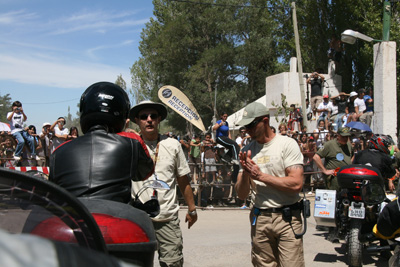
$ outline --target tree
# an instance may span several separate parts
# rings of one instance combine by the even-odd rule
[[[7,94],[2,96],[0,94],[0,121],[2,122],[6,122],[7,124],[7,113],[11,111],[11,107],[12,105],[10,94]]]
[[[140,96],[139,92],[144,93],[152,99],[156,99],[158,90],[161,86],[170,84],[179,88],[191,99],[205,122],[211,121],[215,110],[219,113],[223,111],[231,113],[242,107],[244,103],[251,102],[262,96],[265,92],[265,75],[276,73],[278,63],[272,35],[269,30],[261,26],[267,24],[273,26],[270,13],[258,8],[251,11],[246,11],[246,5],[254,4],[262,6],[266,1],[240,1],[240,5],[236,5],[238,1],[228,0],[213,1],[209,0],[200,2],[175,2],[159,0],[154,0],[154,16],[143,30],[141,36],[140,49],[142,56],[140,60],[134,64],[133,87],[141,89],[135,91],[134,95]],[[178,114],[169,114],[169,123],[177,129],[184,130],[184,124]],[[217,90],[217,100],[213,99]]]
[[[120,74],[119,76],[118,74],[117,81],[116,79],[115,84],[119,86],[123,89],[126,90],[126,83],[124,79],[122,78],[122,74]]]
[[[70,108],[68,105],[68,113],[66,117],[65,115],[66,121],[65,129],[66,128],[70,129],[72,127],[77,127],[78,129],[79,134],[83,134],[82,133],[80,125],[80,115],[79,111],[76,113],[76,117],[73,116],[70,112]],[[78,109],[79,110],[79,102],[77,105]]]
[[[150,70],[149,66],[146,65],[147,61],[143,58],[139,58],[139,60],[134,63],[130,69],[131,77],[131,82],[132,88],[130,91],[136,104],[144,100],[151,98],[151,89],[157,87],[152,83],[155,79]]]
[[[164,85],[174,85],[183,91],[194,103],[205,123],[211,120],[215,110],[232,113],[265,94],[265,77],[288,70],[289,59],[296,55],[290,3],[294,0],[214,0],[188,1],[154,0],[154,16],[146,25],[142,32],[140,45],[141,57],[131,69],[132,81],[138,99],[146,98],[156,100],[158,89]],[[339,38],[345,29],[353,29],[375,38],[379,39],[382,31],[382,0],[357,0],[353,1],[343,0],[299,0],[296,5],[303,65],[304,72],[312,72],[319,67],[327,74],[328,59],[327,52],[332,34]],[[372,45],[359,40],[354,46],[346,45],[338,71],[342,78],[341,90],[347,92],[372,86],[373,76]],[[400,36],[399,2],[392,2],[392,12],[391,40],[397,40]],[[169,123],[176,128],[184,130],[182,120],[177,114],[170,114]],[[216,90],[217,107],[214,107]],[[397,66],[400,71],[400,57]]]

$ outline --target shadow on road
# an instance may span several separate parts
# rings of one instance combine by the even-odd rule
[[[328,263],[337,263],[341,262],[342,263],[347,264],[346,245],[345,243],[341,243],[336,247],[335,248],[336,254],[319,253],[315,255],[313,262]],[[377,255],[373,254],[368,254],[367,252],[363,251],[363,265],[366,266],[371,266],[388,267],[388,260],[382,258]],[[321,234],[316,234],[319,235]]]

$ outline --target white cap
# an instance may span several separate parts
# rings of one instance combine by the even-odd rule
[[[350,94],[350,98],[351,97],[359,95],[354,91],[353,90]]]
[[[52,126],[51,125],[49,122],[45,122],[45,124],[44,122],[42,127],[48,126]]]

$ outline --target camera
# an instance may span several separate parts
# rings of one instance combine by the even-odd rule
[[[19,107],[17,107],[16,110],[19,111],[22,109]]]

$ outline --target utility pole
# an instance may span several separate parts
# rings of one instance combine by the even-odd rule
[[[293,16],[292,14],[293,20],[294,31],[295,37],[296,52],[297,58],[298,72],[300,88],[301,103],[302,107],[303,125],[307,126],[308,129],[308,124],[306,110],[307,108],[305,100],[304,77],[303,79],[302,60],[300,46],[298,29],[297,22],[296,8],[295,1],[293,1],[292,4]]]
[[[384,3],[383,8],[383,35],[382,40],[385,41],[389,41],[390,32],[391,18],[391,4],[390,2],[386,0]]]

